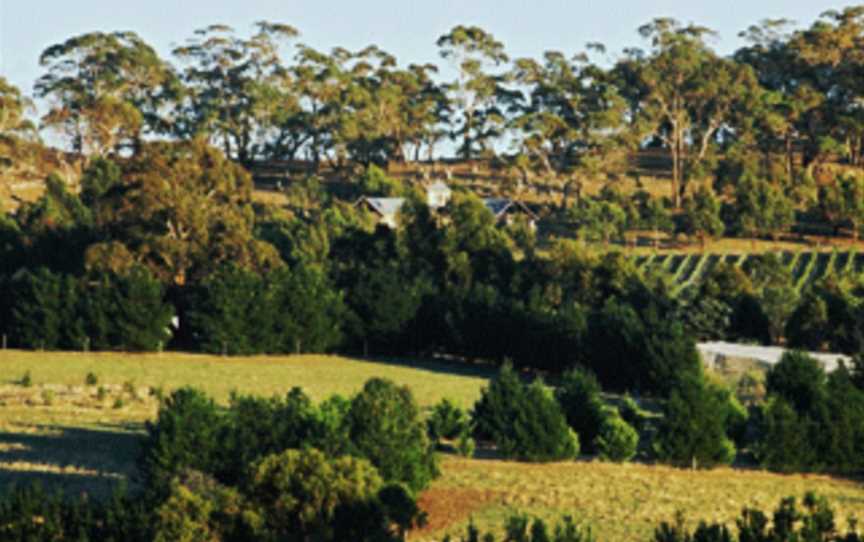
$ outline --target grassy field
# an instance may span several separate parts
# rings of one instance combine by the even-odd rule
[[[116,480],[133,476],[137,445],[145,421],[154,417],[159,406],[154,389],[161,388],[163,393],[188,384],[204,390],[221,402],[227,401],[231,391],[268,396],[286,394],[293,386],[301,387],[317,402],[335,393],[350,395],[358,391],[369,377],[385,377],[410,387],[421,405],[428,406],[447,396],[467,408],[476,400],[490,373],[487,369],[455,366],[432,362],[395,363],[386,361],[366,361],[327,356],[257,357],[223,357],[172,353],[151,354],[26,352],[10,350],[0,352],[0,488],[12,483],[20,484],[38,480],[49,486],[60,484],[69,494],[87,491],[104,494]],[[84,385],[87,373],[93,373],[99,381],[94,385]],[[23,387],[21,380],[28,373],[32,384]]]
[[[431,518],[425,529],[412,533],[412,541],[441,540],[445,534],[463,534],[470,520],[482,531],[499,528],[512,513],[518,512],[556,522],[565,514],[591,527],[598,541],[632,542],[649,540],[654,528],[662,521],[673,521],[676,513],[681,510],[692,526],[700,520],[728,522],[731,526],[745,505],[773,512],[782,497],[792,495],[800,497],[809,489],[829,498],[838,514],[839,525],[844,526],[851,513],[864,518],[864,488],[861,483],[820,476],[792,475],[786,476],[757,471],[722,469],[707,471],[693,471],[637,464],[614,464],[598,462],[576,462],[540,465],[495,461],[450,458],[444,462],[443,474],[422,497],[421,503]]]
[[[184,385],[197,385],[224,403],[232,390],[263,395],[281,394],[298,385],[317,401],[336,393],[351,395],[371,376],[386,377],[411,387],[421,405],[430,405],[447,396],[469,408],[491,374],[488,369],[433,362],[396,362],[355,360],[331,356],[307,356],[235,358],[171,353],[146,355],[0,351],[0,487],[38,480],[49,486],[59,485],[71,494],[85,491],[104,495],[119,479],[134,479],[134,461],[144,421],[153,417],[159,405],[153,389],[169,390]],[[592,462],[535,465],[480,459],[468,460],[445,456],[442,475],[422,497],[422,505],[429,514],[429,526],[410,535],[413,541],[439,540],[447,533],[461,533],[471,519],[484,530],[498,526],[514,511],[551,519],[567,514],[591,524],[600,541],[643,541],[659,521],[671,519],[679,509],[695,522],[700,519],[731,521],[745,504],[772,510],[781,497],[814,490],[832,499],[842,518],[854,511],[864,517],[864,486],[857,482],[813,476],[780,476],[761,472],[724,470],[695,472],[639,464],[616,465]],[[88,372],[98,377],[97,384],[85,384]],[[20,381],[29,373],[31,384],[25,387]]]

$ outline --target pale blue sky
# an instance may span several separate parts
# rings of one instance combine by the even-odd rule
[[[716,0],[708,3],[700,0],[534,0],[371,0],[367,1],[293,0],[0,0],[0,73],[29,93],[40,72],[38,56],[46,46],[87,31],[134,30],[167,57],[173,44],[181,43],[194,29],[213,23],[227,23],[246,33],[254,21],[263,19],[293,24],[303,33],[299,41],[326,50],[337,45],[355,49],[374,43],[397,56],[400,63],[438,61],[435,39],[456,24],[478,24],[504,42],[511,57],[538,56],[543,50],[556,49],[570,54],[582,50],[587,41],[600,41],[616,53],[626,46],[642,45],[635,28],[657,16],[672,16],[682,21],[703,24],[719,32],[716,50],[727,55],[739,44],[736,34],[760,19],[786,17],[808,25],[822,12],[848,5],[824,0]]]

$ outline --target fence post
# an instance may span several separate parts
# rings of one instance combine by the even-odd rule
[[[227,341],[223,341],[222,355],[223,357],[227,357],[227,353],[228,349],[227,345]]]
[[[7,348],[7,336],[8,335],[4,334],[2,336],[2,350],[4,350],[4,352]]]
[[[89,347],[90,341],[89,337],[85,337],[83,341],[82,340],[83,346],[83,350],[85,353],[89,352]]]

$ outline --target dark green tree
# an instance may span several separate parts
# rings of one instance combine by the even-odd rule
[[[408,387],[400,387],[388,380],[373,378],[365,384],[362,391],[353,398],[346,414],[345,422],[350,442],[350,453],[368,459],[378,470],[385,482],[402,482],[415,493],[425,488],[438,474],[437,460],[432,445],[427,437],[425,425],[421,419],[419,409]]]
[[[564,413],[552,395],[539,380],[531,384],[523,383],[516,372],[509,365],[505,365],[482,393],[472,412],[476,435],[479,439],[492,441],[505,457],[538,462],[571,459],[579,453],[579,439],[568,425]]]

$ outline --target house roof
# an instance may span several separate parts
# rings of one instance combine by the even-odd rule
[[[532,219],[537,220],[538,218],[534,212],[529,209],[526,205],[521,202],[512,200],[507,198],[483,198],[482,200],[484,204],[493,214],[497,218],[499,218],[512,208],[515,207],[522,211]]]
[[[508,210],[513,203],[512,200],[504,198],[483,198],[482,200],[484,204],[497,218]]]
[[[386,217],[395,216],[405,203],[405,198],[398,198],[394,197],[386,198],[379,198],[365,197],[360,201],[365,201],[374,211],[381,215]]]

